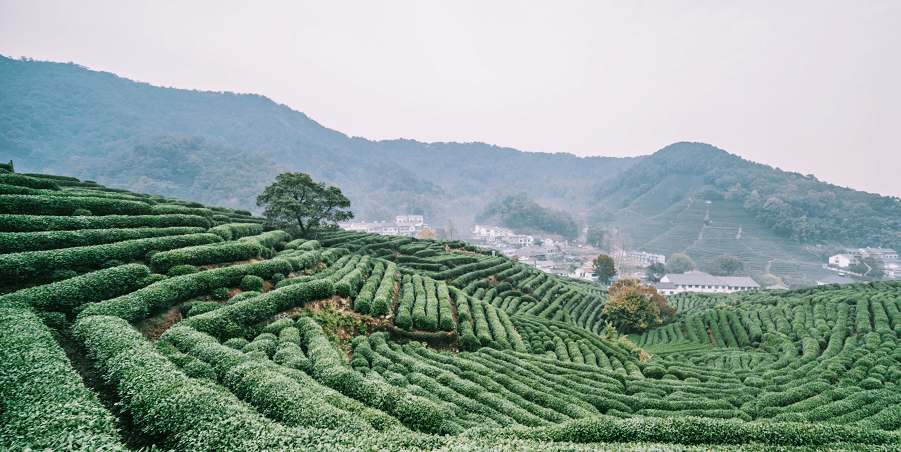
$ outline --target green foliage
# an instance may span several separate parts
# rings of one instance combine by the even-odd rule
[[[194,215],[109,215],[102,217],[85,217],[79,218],[35,215],[0,215],[0,231],[7,232],[73,231],[84,229],[121,229],[146,227],[153,228],[190,227],[210,228],[210,222],[205,218]]]
[[[131,292],[142,286],[142,279],[149,275],[149,269],[143,265],[135,264],[127,265],[96,271],[49,284],[25,289],[0,297],[0,304],[7,303],[28,305],[43,310],[62,311],[69,312],[85,304],[97,302]]]
[[[602,225],[597,224],[589,226],[586,237],[586,243],[591,246],[599,248],[604,244],[606,233],[606,229]]]
[[[578,236],[579,228],[569,212],[561,211],[555,209],[542,207],[529,199],[527,193],[520,193],[514,196],[508,196],[497,202],[491,203],[480,213],[476,217],[476,223],[496,223],[504,227],[522,230],[529,230],[533,229],[543,231],[547,233],[560,235],[571,241]]]
[[[693,270],[695,267],[695,263],[689,256],[679,253],[668,256],[666,267],[666,273],[684,273]]]
[[[237,240],[241,238],[255,235],[259,235],[263,233],[263,226],[259,224],[249,223],[227,223],[211,228],[208,232],[216,234],[220,236],[225,240]]]
[[[128,321],[137,321],[145,319],[153,311],[165,308],[194,297],[207,294],[215,288],[237,286],[245,275],[252,275],[270,278],[272,274],[290,271],[290,263],[275,258],[274,260],[210,270],[194,274],[165,279],[133,292],[91,305],[82,312],[80,316],[102,315],[119,317]]]
[[[252,237],[245,237],[237,241],[229,241],[199,246],[181,248],[155,254],[150,261],[151,268],[160,273],[168,271],[172,266],[188,264],[193,265],[204,265],[247,260],[258,257],[263,250],[270,247],[277,241],[285,237],[285,233],[281,231],[273,231]]]
[[[607,285],[616,273],[616,270],[614,260],[608,255],[601,254],[592,260],[593,276],[597,277],[599,281]]]
[[[704,260],[701,266],[701,270],[715,276],[729,276],[733,274],[737,271],[742,271],[745,267],[745,263],[739,258],[727,254],[723,254],[712,258]]]
[[[35,251],[0,255],[0,273],[5,281],[23,281],[40,278],[41,274],[61,269],[78,270],[82,271],[100,268],[104,263],[111,260],[130,261],[142,258],[150,250],[171,249],[194,245],[213,243],[222,240],[218,236],[205,233],[131,240],[110,244],[68,248],[44,251]]]
[[[219,287],[212,290],[211,294],[214,299],[221,300],[225,300],[228,296],[228,288],[224,287]]]
[[[171,227],[166,228],[110,229],[90,229],[71,231],[52,231],[40,232],[0,233],[0,253],[11,253],[96,245],[145,238],[172,236],[203,233],[205,229],[197,227]]]
[[[239,286],[241,290],[246,292],[251,291],[262,292],[264,281],[261,277],[253,275],[245,275],[241,280],[240,286]]]
[[[647,275],[648,280],[655,283],[660,281],[660,280],[666,273],[666,269],[665,265],[658,262],[652,262],[647,268],[646,266],[645,272]]]
[[[177,265],[170,268],[167,273],[167,277],[174,277],[196,273],[199,272],[197,268],[191,265],[185,265]]]
[[[350,219],[354,217],[352,212],[340,210],[350,208],[350,201],[342,194],[340,189],[334,186],[326,187],[324,183],[315,183],[308,174],[300,173],[283,173],[276,176],[276,181],[266,188],[257,198],[257,205],[264,208],[263,216],[273,221],[281,221],[295,224],[299,227],[301,235],[305,236],[315,227]]]
[[[28,308],[16,307],[0,302],[0,361],[4,370],[0,373],[0,395],[3,401],[3,410],[0,416],[0,447],[6,450],[25,450],[29,448],[59,450],[66,448],[88,450],[126,450],[118,437],[115,419],[107,409],[100,404],[96,395],[85,387],[79,374],[72,368],[66,355],[44,324]]]

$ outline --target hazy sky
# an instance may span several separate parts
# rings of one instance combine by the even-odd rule
[[[901,195],[901,1],[710,1],[536,2],[514,1],[305,2],[21,1],[0,0],[0,55],[75,63],[151,84],[190,89],[258,93],[303,112],[326,127],[371,139],[409,138],[424,141],[478,141],[530,151],[609,156],[647,155],[675,141],[703,141],[753,161],[816,176],[821,180],[886,195]]]

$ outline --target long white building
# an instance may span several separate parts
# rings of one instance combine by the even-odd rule
[[[715,276],[699,271],[692,271],[682,274],[666,274],[655,286],[661,295],[671,295],[683,292],[724,293],[730,293],[738,291],[755,290],[760,290],[760,285],[751,278],[743,276]]]

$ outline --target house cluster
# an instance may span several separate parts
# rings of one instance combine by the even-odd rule
[[[423,215],[397,215],[394,222],[388,222],[384,221],[378,222],[349,222],[339,223],[339,227],[345,230],[372,233],[395,236],[415,236],[420,230],[429,228],[424,222]]]
[[[885,279],[901,279],[901,261],[896,251],[888,248],[874,247],[867,247],[865,248],[847,248],[845,253],[830,256],[828,260],[829,266],[840,268],[848,268],[859,264],[862,258],[872,257],[882,262],[882,267]]]
[[[481,240],[490,245],[504,244],[517,246],[530,245],[536,240],[533,236],[518,234],[509,229],[494,226],[476,225],[472,231],[472,238],[476,240]]]
[[[683,274],[666,274],[655,286],[658,292],[663,295],[672,295],[684,292],[723,293],[752,290],[760,290],[761,286],[750,277],[742,276],[715,276],[699,271],[690,271]]]

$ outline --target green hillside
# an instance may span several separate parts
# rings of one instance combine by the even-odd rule
[[[774,274],[798,286],[813,285],[816,279],[833,273],[822,268],[830,251],[841,246],[880,246],[898,248],[901,244],[898,219],[901,214],[901,203],[898,199],[860,192],[820,182],[811,176],[789,173],[744,160],[708,145],[693,143],[677,143],[649,156],[641,165],[617,176],[595,194],[601,206],[611,212],[609,220],[629,233],[635,249],[668,256],[674,253],[688,254],[696,263],[724,253],[739,257],[747,263],[746,272],[753,274]]]
[[[442,450],[734,450],[738,451],[897,450],[901,445],[901,352],[901,284],[885,282],[725,295],[682,294],[668,300],[678,311],[667,323],[627,339],[606,328],[606,289],[595,284],[552,276],[463,242],[425,240],[322,229],[315,238],[295,238],[242,211],[140,194],[61,177],[10,174],[4,168],[0,190],[0,401],[0,448],[7,450]]]

